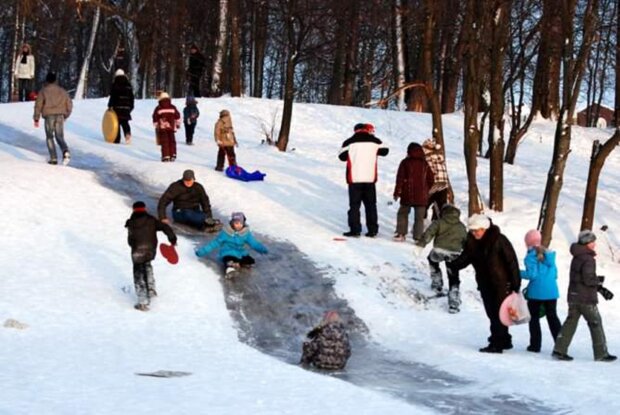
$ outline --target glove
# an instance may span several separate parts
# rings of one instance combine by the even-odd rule
[[[262,249],[258,251],[260,254],[264,255],[268,254],[268,250],[265,248],[266,249]]]
[[[612,299],[613,299],[614,295],[613,293],[601,285],[597,289],[598,293],[600,293],[605,300],[608,301]]]
[[[603,285],[605,280],[605,276],[597,276],[598,281],[598,285],[601,286]]]
[[[35,128],[39,128],[39,120],[34,120],[34,126]]]
[[[205,220],[205,224],[209,227],[211,227],[215,226],[216,221],[212,218],[208,218]]]

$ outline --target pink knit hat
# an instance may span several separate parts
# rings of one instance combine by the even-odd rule
[[[533,247],[537,247],[541,245],[542,238],[541,234],[538,230],[534,229],[532,229],[526,233],[524,240],[527,247],[529,248]]]

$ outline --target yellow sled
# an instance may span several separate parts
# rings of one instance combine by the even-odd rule
[[[118,118],[116,114],[111,108],[105,111],[102,121],[102,131],[104,138],[106,142],[113,143],[117,136],[119,128],[119,123]]]

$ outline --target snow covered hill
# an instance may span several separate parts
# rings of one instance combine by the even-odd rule
[[[109,145],[100,138],[100,122],[107,100],[78,101],[64,131],[73,157],[69,167],[46,165],[47,156],[43,130],[32,127],[32,104],[0,104],[0,263],[1,267],[0,324],[11,318],[29,326],[24,329],[0,327],[0,414],[214,413],[218,414],[341,413],[343,408],[365,414],[434,413],[578,413],[620,413],[620,394],[612,381],[620,376],[620,364],[593,363],[588,327],[582,322],[571,347],[574,363],[551,360],[552,341],[543,321],[543,350],[539,355],[526,352],[529,331],[523,326],[511,329],[515,348],[499,356],[480,355],[478,347],[485,345],[489,329],[470,269],[462,274],[463,307],[460,314],[449,315],[445,301],[421,299],[430,293],[426,255],[414,256],[411,242],[400,244],[391,241],[398,206],[390,204],[396,169],[410,141],[422,141],[431,131],[430,115],[307,104],[295,104],[289,153],[260,143],[282,106],[280,101],[224,98],[199,100],[201,114],[193,146],[185,146],[183,132],[177,132],[178,156],[176,163],[161,163],[150,119],[155,100],[137,101],[132,124],[132,145]],[[180,237],[180,263],[172,267],[159,257],[153,263],[159,294],[150,313],[135,312],[131,264],[124,225],[136,197],[152,201],[187,168],[193,168],[221,219],[241,209],[255,231],[273,241],[290,243],[317,266],[368,329],[368,342],[414,367],[418,363],[454,377],[447,391],[482,405],[403,396],[409,386],[387,372],[376,372],[377,382],[355,382],[355,375],[365,361],[352,359],[349,379],[308,372],[239,341],[239,324],[227,309],[226,292],[217,272],[193,255],[196,238]],[[378,135],[390,148],[390,155],[379,161],[378,199],[380,232],[378,239],[332,240],[346,229],[348,203],[343,164],[335,156],[356,122],[373,122]],[[504,213],[487,212],[512,241],[520,258],[524,256],[523,235],[535,226],[553,145],[553,124],[535,123],[520,149],[515,166],[506,166]],[[552,245],[557,252],[562,296],[558,303],[561,320],[565,317],[570,245],[578,230],[592,139],[607,139],[611,131],[576,128]],[[620,294],[620,223],[616,208],[620,186],[620,154],[616,151],[607,161],[600,184],[595,226],[609,225],[607,233],[599,232],[598,274],[607,275],[607,288]],[[265,182],[245,183],[230,180],[214,169],[216,150],[211,131],[221,109],[230,109],[240,145],[237,151],[239,165],[268,173]],[[462,150],[462,116],[444,116],[448,169],[455,189],[457,205],[466,212],[466,180]],[[620,308],[617,300],[600,304],[610,352],[620,354]],[[192,372],[188,377],[164,379],[134,375],[161,370]],[[488,161],[479,159],[479,186],[487,198]],[[277,267],[287,257],[258,258]],[[282,279],[292,275],[282,266]],[[184,101],[173,100],[181,110]]]

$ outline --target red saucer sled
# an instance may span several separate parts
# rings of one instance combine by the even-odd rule
[[[166,243],[161,243],[160,246],[160,251],[163,257],[171,264],[177,264],[179,259],[178,254],[175,249],[174,245],[164,244]]]

